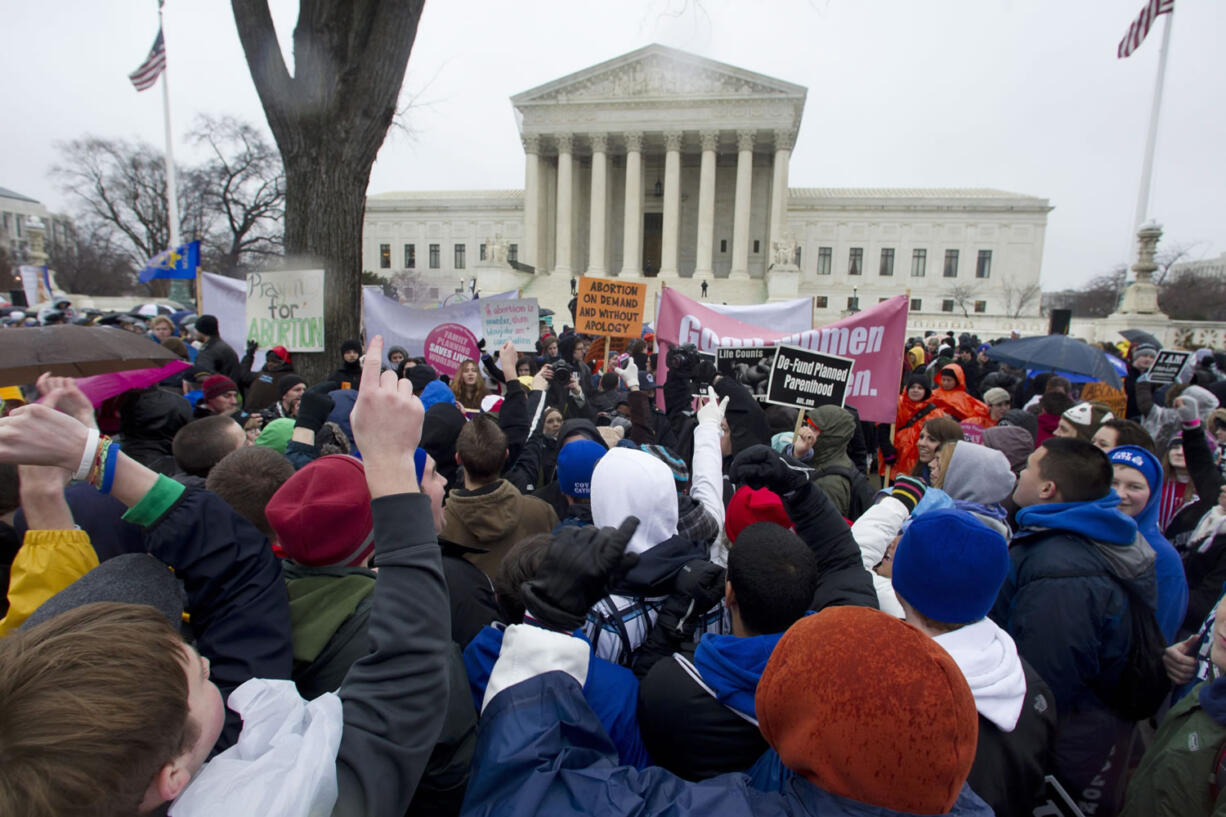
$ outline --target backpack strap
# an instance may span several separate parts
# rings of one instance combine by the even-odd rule
[[[896,432],[906,429],[913,425],[929,413],[937,408],[935,403],[929,403],[916,412],[903,424],[896,428]]]

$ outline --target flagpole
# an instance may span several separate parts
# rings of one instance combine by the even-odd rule
[[[168,85],[168,50],[167,48],[166,63],[161,73],[161,77],[164,113],[166,178],[167,184],[167,208],[169,223],[169,249],[174,250],[180,244],[176,178],[175,171]],[[163,39],[163,46],[165,49],[165,39],[162,8],[163,0],[158,1],[159,26]]]
[[[1134,223],[1134,229],[1138,228],[1148,220],[1148,213],[1153,165],[1161,104],[1171,32],[1173,11],[1162,15],[1165,19],[1150,117],[1140,186],[1136,208]]]

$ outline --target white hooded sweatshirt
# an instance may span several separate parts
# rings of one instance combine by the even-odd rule
[[[641,554],[660,543],[677,535],[678,509],[675,481],[669,468],[660,460],[644,451],[618,447],[612,449],[599,460],[593,472],[591,483],[591,504],[593,523],[598,527],[619,526],[627,516],[637,516],[640,523],[625,552]]]
[[[1023,668],[1013,639],[1002,628],[986,618],[948,633],[935,636],[934,640],[948,652],[960,668],[972,692],[978,712],[1004,732],[1012,732],[1019,719],[1027,691]]]

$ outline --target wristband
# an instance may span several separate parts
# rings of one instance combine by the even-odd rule
[[[106,460],[107,453],[112,443],[112,439],[104,434],[100,439],[100,443],[88,476],[87,481],[96,488],[100,487],[101,481]]]
[[[110,494],[116,470],[118,458],[120,451],[120,444],[116,442],[112,442],[108,447],[104,467],[103,474],[99,491],[103,494]]]
[[[80,463],[73,476],[74,480],[83,480],[87,478],[91,469],[95,455],[100,444],[100,432],[95,428],[90,428],[86,430],[88,434],[87,440]]]

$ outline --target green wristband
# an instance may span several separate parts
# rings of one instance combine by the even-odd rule
[[[184,485],[164,475],[158,475],[157,481],[138,503],[123,514],[123,520],[145,527],[149,527],[160,519],[178,500],[186,489]]]

